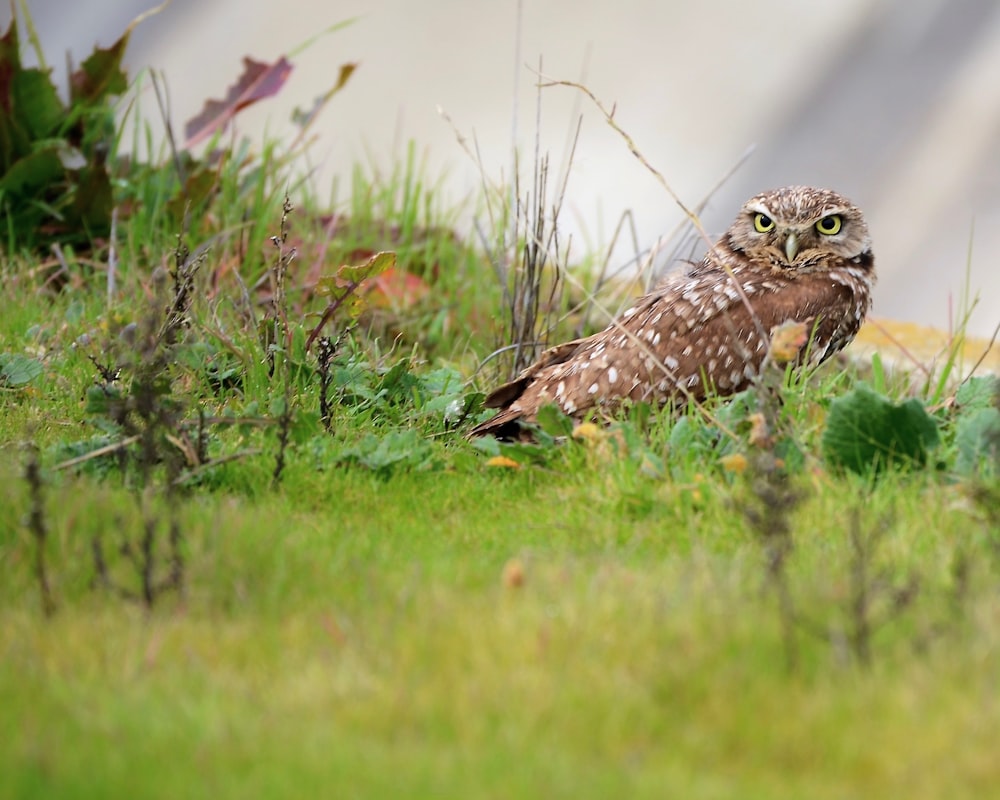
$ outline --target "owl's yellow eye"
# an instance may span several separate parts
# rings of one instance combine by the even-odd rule
[[[757,213],[754,218],[754,226],[757,232],[761,233],[765,233],[769,232],[775,228],[775,222],[769,217],[762,213]]]
[[[816,228],[821,234],[830,235],[835,235],[842,229],[842,219],[840,215],[830,215],[820,219],[816,224]]]

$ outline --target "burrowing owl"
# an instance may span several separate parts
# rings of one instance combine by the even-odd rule
[[[513,381],[498,388],[486,398],[486,406],[501,411],[472,430],[472,435],[491,433],[501,438],[519,435],[521,422],[531,422],[542,405],[555,402],[567,415],[579,419],[591,411],[610,412],[627,399],[663,404],[672,401],[702,400],[710,391],[724,396],[744,389],[756,377],[768,349],[771,330],[788,320],[806,323],[812,336],[799,353],[799,362],[820,363],[846,346],[855,337],[870,306],[875,274],[868,230],[860,210],[838,193],[806,187],[788,187],[759,194],[746,202],[732,225],[698,265],[671,276],[656,289],[638,300],[600,333],[552,347]]]

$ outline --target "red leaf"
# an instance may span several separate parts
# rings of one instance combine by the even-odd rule
[[[189,121],[185,127],[186,141],[185,148],[191,148],[228,124],[239,111],[258,101],[275,95],[282,88],[293,68],[292,64],[284,57],[272,64],[260,62],[245,56],[244,61],[245,67],[243,73],[235,84],[229,88],[226,97],[222,100],[207,100],[201,113]]]
[[[372,305],[400,310],[407,308],[418,302],[430,292],[430,287],[419,277],[407,271],[394,267],[390,267],[375,277],[364,279],[359,290],[368,297]]]
[[[8,115],[12,110],[11,90],[13,76],[21,70],[20,53],[20,46],[18,37],[16,16],[12,15],[10,26],[7,31],[0,39],[0,109]]]

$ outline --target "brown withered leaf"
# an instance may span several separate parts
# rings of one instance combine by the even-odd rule
[[[244,71],[235,84],[231,86],[223,100],[208,100],[200,113],[185,124],[186,141],[184,147],[191,148],[227,125],[238,112],[252,104],[277,94],[284,85],[293,68],[292,64],[284,57],[271,64],[244,57]]]
[[[519,589],[525,584],[525,571],[523,563],[518,559],[514,558],[509,560],[503,567],[502,576],[502,581],[505,588],[510,589]]]
[[[303,132],[310,127],[318,115],[331,99],[336,94],[342,89],[359,64],[350,62],[341,65],[337,80],[333,86],[324,94],[317,97],[311,108],[304,110],[296,108],[292,114],[292,121],[301,128]]]
[[[768,448],[772,446],[773,442],[767,420],[764,414],[758,412],[750,415],[748,419],[751,424],[751,429],[749,437],[749,443],[754,446],[758,446],[764,448]]]
[[[772,330],[769,352],[770,357],[778,364],[795,360],[808,341],[809,335],[806,322],[786,321]]]
[[[747,470],[748,462],[746,456],[740,453],[731,453],[721,457],[719,460],[724,470],[731,473],[738,474],[742,474]]]

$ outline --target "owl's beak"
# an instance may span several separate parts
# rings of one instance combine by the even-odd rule
[[[793,231],[788,234],[785,241],[785,254],[789,263],[793,262],[798,251],[798,239],[797,234]]]

